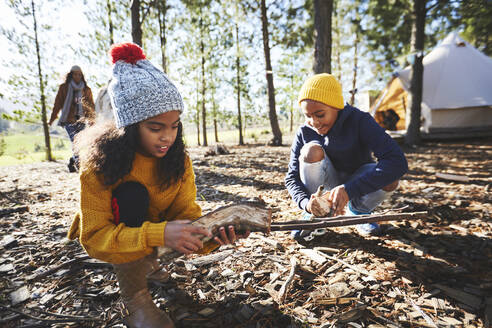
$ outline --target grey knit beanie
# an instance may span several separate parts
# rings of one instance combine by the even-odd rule
[[[184,106],[182,98],[179,92],[168,76],[147,60],[141,48],[137,45],[133,43],[121,43],[112,46],[110,52],[114,66],[111,82],[109,83],[108,90],[115,119],[118,128],[134,124],[163,113],[175,110],[183,112]]]

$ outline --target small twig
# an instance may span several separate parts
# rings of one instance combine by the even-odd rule
[[[281,287],[279,291],[278,296],[279,303],[283,303],[288,292],[290,288],[292,282],[295,275],[295,271],[297,266],[297,261],[294,255],[290,260],[291,267],[290,269],[289,276]]]
[[[31,319],[43,322],[52,323],[74,322],[91,321],[103,321],[99,318],[83,317],[79,316],[63,315],[51,313],[47,312],[51,315],[57,316],[61,318],[59,319],[49,319],[38,317],[32,315],[19,310],[13,308],[0,305],[0,309],[1,308],[5,310],[13,312]],[[36,311],[38,310],[33,310]],[[44,311],[39,311],[42,312]]]

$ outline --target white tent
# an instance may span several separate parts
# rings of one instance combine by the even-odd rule
[[[492,132],[492,59],[480,52],[453,32],[451,33],[423,59],[424,71],[423,82],[422,115],[422,125],[423,131],[429,133],[447,131],[488,130]],[[403,122],[399,122],[398,129],[404,127],[405,114],[407,104],[406,96],[410,86],[410,78],[411,68],[408,67],[398,73],[397,78],[391,81],[386,89],[375,103],[371,111],[373,115],[379,112],[392,108],[397,112]]]

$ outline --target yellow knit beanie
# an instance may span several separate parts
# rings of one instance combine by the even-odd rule
[[[333,75],[326,73],[320,73],[322,74],[317,74],[307,79],[301,88],[299,93],[298,100],[299,104],[306,99],[317,101],[327,105],[339,109],[344,109],[344,104],[341,85]]]

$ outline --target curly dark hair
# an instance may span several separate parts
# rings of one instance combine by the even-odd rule
[[[66,74],[64,83],[67,84],[72,80],[73,75],[73,71],[70,71],[70,72]],[[80,71],[82,75],[82,80],[87,87],[87,83],[85,79],[84,75],[82,71]]]
[[[131,171],[136,151],[140,145],[139,138],[138,123],[133,124],[123,128],[117,128],[113,120],[107,120],[96,124],[81,131],[74,139],[75,150],[80,156],[82,168],[86,168],[93,169],[96,173],[101,174],[105,185],[112,185]],[[161,189],[163,190],[183,177],[186,168],[185,163],[186,151],[183,136],[183,129],[181,121],[178,126],[178,130],[176,139],[166,155],[158,161],[157,173]]]

